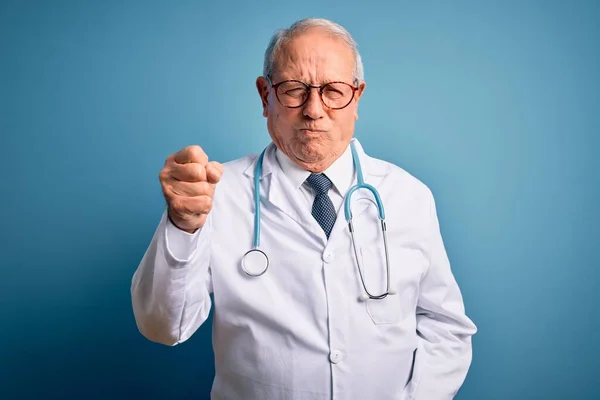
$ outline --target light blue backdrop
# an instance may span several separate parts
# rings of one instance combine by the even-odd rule
[[[223,162],[263,148],[269,141],[253,81],[261,71],[263,51],[273,31],[306,16],[325,16],[346,25],[358,41],[365,64],[367,85],[356,133],[369,153],[398,164],[428,184],[436,196],[444,238],[471,317],[481,329],[474,340],[474,361],[458,399],[599,399],[600,391],[599,230],[600,148],[600,8],[597,1],[366,1],[296,2],[66,1],[3,1],[0,5],[0,132],[1,191],[0,226],[0,399],[207,399],[213,372],[209,325],[202,327],[190,341],[173,349],[148,342],[137,332],[131,313],[129,283],[164,208],[157,176],[166,156],[187,144],[201,144],[212,158]]]

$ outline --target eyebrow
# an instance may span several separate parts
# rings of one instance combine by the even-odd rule
[[[346,79],[340,77],[324,79],[320,79],[316,82],[311,82],[310,80],[296,77],[287,77],[283,76],[276,82],[272,79],[272,83],[276,83],[290,80],[299,81],[311,85],[318,86],[332,82],[348,82],[352,85],[354,82],[354,78]]]

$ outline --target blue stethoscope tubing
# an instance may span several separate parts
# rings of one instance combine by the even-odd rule
[[[344,202],[344,208],[345,218],[348,224],[357,265],[364,292],[360,297],[361,300],[374,299],[382,299],[390,295],[395,293],[390,287],[390,264],[387,237],[387,229],[385,219],[384,207],[380,196],[376,188],[369,184],[365,183],[362,170],[353,139],[350,144],[353,162],[357,176],[357,184],[351,187],[345,197]],[[386,290],[380,294],[376,295],[372,294],[367,288],[364,279],[354,235],[354,228],[352,219],[351,200],[353,194],[360,189],[365,189],[371,192],[378,210],[378,217],[380,221],[384,244],[386,265],[387,283]],[[263,275],[267,270],[269,266],[269,259],[265,252],[260,249],[260,181],[262,173],[263,160],[268,147],[262,151],[256,162],[254,174],[254,202],[255,206],[254,215],[254,241],[253,248],[244,254],[242,261],[242,268],[246,274],[253,277],[257,277]],[[260,266],[257,269],[251,268],[251,264]]]

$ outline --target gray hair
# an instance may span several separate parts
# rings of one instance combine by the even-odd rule
[[[304,32],[311,28],[323,28],[329,33],[343,40],[353,52],[355,63],[353,77],[356,85],[364,80],[364,71],[361,57],[356,43],[351,35],[345,28],[338,24],[326,19],[314,18],[307,18],[296,22],[286,29],[280,29],[273,35],[265,52],[263,70],[263,76],[270,78],[274,72],[276,57],[281,47],[291,40],[294,35]]]

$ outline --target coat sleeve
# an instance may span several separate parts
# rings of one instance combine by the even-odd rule
[[[476,332],[476,326],[466,315],[461,292],[453,275],[441,235],[434,198],[429,191],[429,221],[426,234],[426,247],[430,262],[428,271],[422,280],[417,307],[417,323],[418,345],[415,355],[411,393],[410,399],[419,400],[444,400],[453,399],[464,382],[472,360],[472,337]]]
[[[210,215],[202,229],[192,234],[180,230],[172,224],[165,210],[146,251],[132,278],[131,287],[131,298],[135,322],[141,334],[151,341],[172,346],[183,342],[190,338],[207,319],[211,308],[210,251],[211,223]]]

